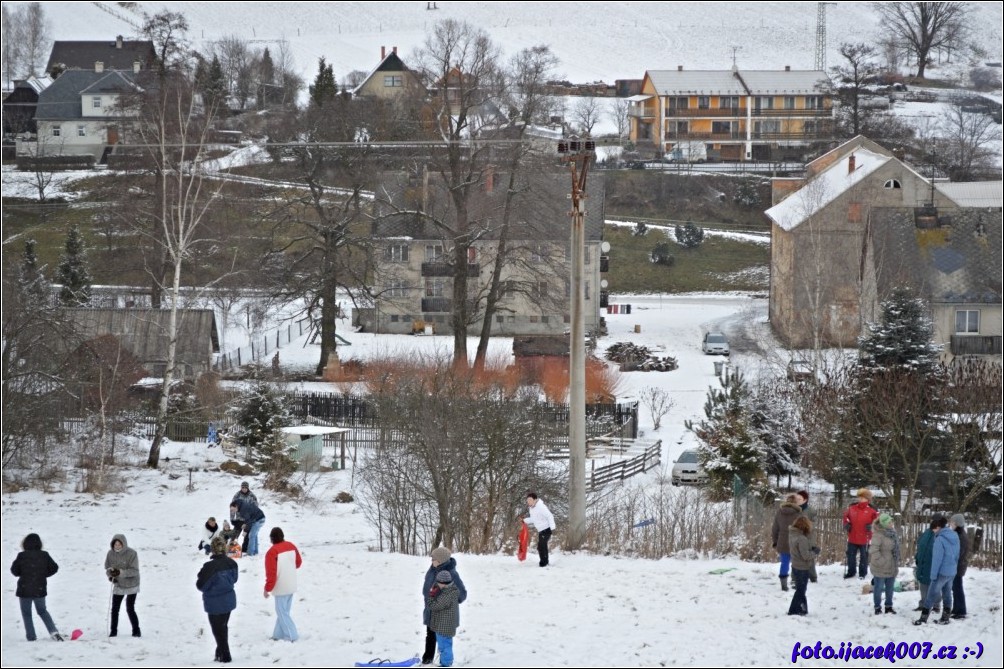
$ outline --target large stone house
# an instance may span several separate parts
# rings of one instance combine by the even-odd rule
[[[980,334],[980,330],[955,332],[955,310],[968,311],[971,299],[995,301],[987,287],[996,285],[997,314],[1000,308],[1000,250],[997,244],[997,271],[988,271],[994,261],[979,250],[1000,236],[1001,184],[934,184],[885,149],[864,137],[856,137],[808,164],[805,179],[775,179],[773,187],[773,206],[765,212],[772,221],[769,317],[773,330],[789,348],[855,347],[864,323],[878,319],[878,305],[897,284],[913,288],[933,305],[937,339],[948,344],[954,334]],[[974,245],[961,243],[977,230],[983,230],[983,240]]]
[[[142,90],[137,81],[141,74],[138,70],[108,70],[99,62],[92,70],[67,70],[40,94],[35,118],[38,128],[37,147],[26,146],[22,153],[41,156],[60,155],[90,155],[102,163],[118,143],[126,141],[132,117],[124,114],[120,104],[121,96]]]
[[[563,334],[570,326],[570,259],[569,177],[566,173],[534,175],[531,182],[520,184],[509,215],[511,223],[505,234],[506,254],[499,254],[508,176],[488,170],[470,203],[469,216],[474,242],[468,256],[468,296],[476,314],[470,331],[475,334],[480,328],[486,294],[498,261],[503,295],[492,328],[495,335]],[[437,219],[451,226],[449,195],[438,176],[425,172],[410,177],[402,175],[387,181],[379,191],[389,195],[390,204],[377,204],[377,216],[372,226],[375,300],[372,307],[360,310],[357,322],[369,332],[408,333],[430,326],[438,335],[452,332],[454,266],[451,234],[433,220]],[[587,202],[585,264],[585,325],[588,331],[600,324],[601,289],[601,266],[607,261],[601,254],[604,203],[602,180],[591,180]]]
[[[821,90],[821,83],[828,79],[823,71],[762,71],[740,70],[735,67],[726,71],[685,71],[682,66],[675,70],[649,70],[644,76],[640,93],[629,98],[630,139],[641,149],[647,148],[682,161],[724,160],[729,161],[795,159],[814,153],[817,146],[830,141],[832,129],[832,99]]]

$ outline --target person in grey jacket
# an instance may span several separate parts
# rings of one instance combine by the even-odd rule
[[[884,613],[889,614],[896,614],[893,605],[893,594],[895,579],[898,574],[898,570],[900,558],[900,548],[899,539],[893,523],[893,518],[888,514],[884,513],[879,516],[878,523],[878,530],[873,534],[870,552],[871,557],[870,566],[873,577],[873,599],[875,615],[882,614],[882,593],[885,592],[885,606]]]
[[[429,613],[429,626],[435,633],[440,652],[440,666],[445,667],[452,666],[454,658],[453,639],[459,626],[459,590],[453,582],[452,574],[445,569],[437,573],[435,583],[426,595],[426,609]]]
[[[967,570],[971,546],[964,515],[960,513],[954,515],[949,519],[950,527],[957,533],[959,540],[959,556],[957,572],[952,584],[953,602],[951,618],[956,619],[965,619],[967,615],[967,609],[963,582],[963,578]]]
[[[812,524],[806,516],[800,514],[788,529],[788,542],[790,551],[792,574],[795,591],[789,607],[788,615],[807,615],[807,589],[810,573],[814,571],[816,555],[814,551],[811,537],[812,531]]]
[[[135,602],[139,591],[140,581],[139,562],[137,552],[129,547],[123,534],[115,534],[111,542],[111,548],[106,555],[105,566],[106,574],[113,587],[112,605],[109,637],[117,637],[119,613],[123,599],[125,599],[127,612],[132,628],[132,637],[141,637],[141,632],[138,617],[135,611]]]

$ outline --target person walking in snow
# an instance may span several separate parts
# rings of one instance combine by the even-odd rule
[[[952,594],[952,584],[956,575],[959,557],[959,539],[957,533],[947,528],[948,521],[943,516],[939,516],[934,524],[933,530],[935,534],[932,550],[930,573],[931,582],[928,590],[928,594],[922,609],[920,618],[913,623],[917,625],[926,624],[931,609],[940,598],[942,606],[942,615],[936,624],[949,624],[953,605]]]
[[[238,564],[227,556],[227,540],[221,535],[217,535],[210,541],[211,557],[198,572],[196,586],[202,593],[204,609],[208,616],[209,622],[216,644],[214,661],[228,663],[232,661],[228,639],[228,624],[231,613],[236,607],[235,584],[239,577]]]
[[[301,567],[302,559],[297,547],[292,543],[285,540],[283,530],[275,526],[270,532],[271,547],[265,555],[266,580],[264,590],[264,598],[274,597],[277,619],[272,636],[273,640],[288,640],[294,643],[298,638],[298,632],[290,614],[293,596],[297,586],[297,578],[296,571]]]
[[[209,517],[203,527],[202,534],[198,547],[199,550],[203,550],[207,556],[211,551],[211,541],[217,536],[222,534],[223,530],[217,523],[215,517]]]
[[[426,604],[425,609],[428,614],[429,626],[435,633],[440,652],[440,666],[449,667],[453,665],[454,659],[453,639],[459,626],[459,589],[453,582],[453,578],[450,571],[442,570],[437,573],[435,582],[426,595]]]
[[[870,545],[871,567],[873,578],[873,599],[875,615],[883,614],[881,593],[885,592],[884,613],[889,614],[896,614],[893,605],[893,593],[900,560],[900,542],[893,523],[893,517],[883,512],[878,519],[878,529],[874,534]]]
[[[967,570],[971,545],[966,526],[964,515],[960,513],[952,516],[949,522],[949,527],[957,533],[959,540],[959,555],[957,571],[952,586],[953,602],[951,618],[956,619],[965,619],[967,615],[966,599],[963,584],[963,578]]]
[[[796,495],[790,494],[781,505],[774,517],[772,528],[772,546],[777,552],[780,558],[779,577],[782,591],[788,591],[788,584],[790,568],[790,554],[788,529],[797,517],[803,514],[798,504]]]
[[[523,519],[524,524],[532,525],[536,530],[538,537],[537,547],[539,556],[539,567],[548,567],[549,561],[548,542],[555,527],[554,517],[545,504],[538,496],[536,492],[530,491],[527,495],[527,503],[529,515]]]
[[[868,549],[872,535],[872,525],[878,517],[878,512],[871,503],[874,494],[867,488],[860,488],[857,493],[858,501],[850,506],[844,513],[843,522],[844,529],[848,535],[846,552],[847,568],[844,578],[852,578],[856,575],[861,579],[866,578],[868,571]]]
[[[242,545],[242,551],[248,554],[250,535],[249,530],[251,524],[246,517],[242,516],[239,510],[243,503],[249,502],[258,507],[259,503],[254,493],[250,491],[249,485],[248,481],[242,481],[239,489],[232,498],[232,508],[234,502],[239,502],[237,512],[231,511],[231,520],[238,531],[243,528],[244,532],[244,539]]]
[[[213,447],[219,444],[219,438],[218,431],[214,423],[210,422],[207,429],[207,447]]]
[[[33,605],[52,639],[59,641],[64,640],[47,609],[46,603],[47,591],[47,579],[57,574],[58,566],[49,553],[43,550],[43,545],[39,535],[31,532],[21,542],[22,551],[18,553],[11,567],[11,573],[18,578],[16,592],[19,602],[27,640],[32,642],[37,639],[32,614]]]
[[[141,632],[138,617],[135,610],[135,602],[140,588],[140,576],[138,555],[136,551],[128,546],[124,534],[115,534],[111,542],[111,546],[106,556],[105,567],[107,577],[113,585],[110,630],[109,637],[117,637],[119,615],[123,599],[125,599],[127,612],[132,628],[132,637],[141,637]]]
[[[450,574],[452,581],[458,592],[458,604],[463,603],[467,597],[467,591],[464,584],[457,571],[457,565],[448,548],[444,547],[436,547],[430,554],[431,564],[427,571],[424,579],[422,591],[423,597],[428,597],[430,591],[436,583],[436,576],[444,570]],[[426,626],[426,635],[425,648],[421,657],[422,665],[428,665],[432,663],[437,649],[437,634],[431,626],[431,613],[426,600],[426,605],[423,610],[423,622]],[[458,608],[457,617],[459,625],[459,610]]]
[[[815,570],[816,553],[813,549],[811,537],[812,531],[812,524],[806,516],[800,514],[787,529],[793,581],[795,591],[789,606],[788,615],[807,615],[807,588],[810,576]]]

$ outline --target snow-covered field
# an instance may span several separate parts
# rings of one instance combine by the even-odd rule
[[[776,565],[682,555],[657,561],[561,551],[560,531],[552,567],[544,570],[508,554],[456,557],[471,598],[462,606],[462,625],[455,644],[459,666],[767,666],[790,664],[794,645],[921,643],[973,648],[983,643],[983,657],[955,661],[974,666],[1000,666],[1002,659],[1001,573],[970,570],[967,580],[970,619],[943,627],[910,625],[917,593],[896,594],[897,615],[873,617],[870,596],[861,595],[861,581],[843,581],[840,564],[820,567],[820,582],[809,587],[810,617],[797,619],[786,616],[789,594],[778,590]],[[3,559],[11,563],[26,532],[39,532],[61,569],[49,582],[48,608],[62,631],[84,630],[82,639],[62,644],[24,641],[12,576],[5,580],[0,612],[3,665],[112,666],[209,666],[214,643],[193,581],[204,558],[196,550],[200,526],[209,515],[223,517],[240,478],[214,471],[222,454],[201,444],[168,443],[158,472],[141,469],[143,445],[128,459],[138,465],[122,472],[125,491],[96,497],[74,492],[75,479],[53,494],[28,491],[2,495]],[[356,504],[336,504],[331,500],[343,489],[360,496],[348,469],[318,476],[309,503],[296,503],[261,489],[259,479],[252,479],[267,517],[263,539],[271,526],[281,526],[302,551],[304,562],[293,610],[302,638],[293,645],[269,640],[274,618],[271,601],[261,597],[264,576],[261,558],[242,558],[237,609],[231,619],[231,646],[235,661],[245,665],[344,666],[374,658],[405,659],[420,651],[423,637],[419,592],[427,558],[377,552],[377,536]],[[664,465],[694,441],[682,421],[700,415],[707,387],[715,383],[713,360],[699,352],[701,331],[714,328],[759,345],[733,354],[732,363],[745,370],[780,370],[782,352],[760,355],[759,348],[776,351],[765,332],[765,300],[744,295],[697,294],[678,296],[612,296],[611,303],[632,305],[631,315],[608,315],[609,336],[601,340],[601,348],[628,339],[679,359],[681,368],[671,373],[624,373],[620,397],[628,398],[650,385],[668,389],[677,404],[658,432],[653,432],[650,416],[642,410],[642,430],[664,440]],[[137,603],[144,638],[106,638],[109,588],[101,567],[112,534],[123,532],[141,557],[142,589]],[[377,355],[449,352],[450,338],[342,332],[353,344],[339,350],[344,359],[367,359]],[[282,349],[283,365],[314,365],[318,347],[300,341]],[[492,356],[511,356],[511,339],[494,339]],[[886,660],[853,660],[855,666],[884,666]],[[660,473],[654,470],[631,485],[653,483]],[[839,660],[798,661],[815,666],[836,666]],[[926,661],[905,659],[896,665],[927,666]],[[693,491],[677,491],[703,504]],[[187,490],[190,467],[193,489]]]

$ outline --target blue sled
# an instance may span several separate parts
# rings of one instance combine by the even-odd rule
[[[400,662],[392,662],[388,660],[381,660],[380,658],[376,658],[368,662],[356,662],[354,666],[359,667],[410,667],[420,663],[421,659],[416,656]]]
[[[655,519],[645,519],[636,524],[631,527],[636,528],[641,528],[649,526],[655,524]]]

